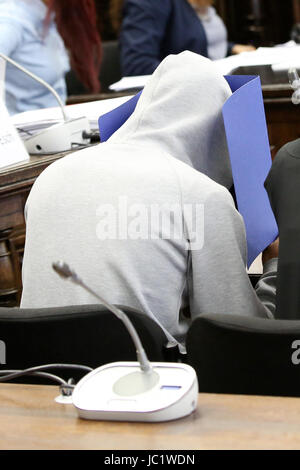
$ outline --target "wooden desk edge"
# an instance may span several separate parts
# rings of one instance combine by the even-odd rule
[[[87,421],[79,419],[73,406],[54,403],[54,399],[58,394],[58,386],[49,386],[0,384],[0,415],[3,431],[0,448],[21,449],[81,449],[156,450],[245,449],[300,449],[300,398],[265,397],[233,395],[199,394],[199,404],[196,412],[184,419],[162,423],[139,423]]]

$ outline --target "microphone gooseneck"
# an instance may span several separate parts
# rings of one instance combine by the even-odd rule
[[[121,310],[106,301],[83,282],[78,276],[65,262],[59,261],[52,264],[54,270],[61,278],[65,279],[69,279],[76,284],[82,287],[96,298],[111,312],[118,318],[123,322],[131,337],[135,345],[138,361],[140,365],[142,371],[148,373],[152,372],[152,368],[150,363],[144,350],[141,342],[137,332],[127,315]]]
[[[31,78],[47,88],[55,97],[59,105],[63,115],[63,118],[65,122],[69,121],[69,119],[65,111],[64,105],[60,97],[53,87],[52,87],[46,82],[42,79],[26,69],[12,59],[8,57],[4,54],[0,52],[0,58],[9,63],[20,70]]]

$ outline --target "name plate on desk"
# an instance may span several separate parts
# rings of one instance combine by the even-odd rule
[[[4,102],[4,90],[5,68],[5,61],[0,58],[0,168],[12,165],[19,162],[29,159],[29,155],[22,142],[12,122]]]
[[[1,57],[0,60],[0,99],[4,101],[5,99],[5,79],[6,63]]]
[[[29,160],[29,155],[24,146],[14,126],[11,121],[7,110],[3,102],[2,103],[0,99],[0,168],[6,167],[25,160]]]

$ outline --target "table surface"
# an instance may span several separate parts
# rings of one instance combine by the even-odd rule
[[[89,421],[78,419],[74,405],[58,404],[53,400],[59,395],[57,386],[26,385],[16,384],[0,384],[0,414],[1,430],[0,449],[60,449],[165,450],[236,449],[300,449],[300,398],[292,398],[200,394],[197,411],[184,419],[163,423],[138,423]]]
[[[37,177],[47,166],[70,152],[61,153],[52,155],[30,156],[29,159],[0,169],[0,197],[4,196],[8,193],[13,193],[24,187],[30,188]]]

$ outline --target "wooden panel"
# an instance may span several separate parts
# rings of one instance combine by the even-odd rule
[[[4,230],[20,225],[24,223],[24,198],[22,194],[13,195],[5,198],[0,199],[0,230]]]
[[[0,170],[0,306],[15,306],[19,305],[22,289],[21,270],[25,239],[25,231],[24,208],[28,195],[33,184],[38,175],[51,163],[66,154],[57,154],[59,155],[31,157],[29,161],[5,168]]]
[[[23,256],[25,241],[25,224],[17,226],[14,229],[1,232],[0,243],[0,305],[18,306],[20,302],[22,290],[22,286],[21,271]]]
[[[274,157],[278,150],[285,144],[300,137],[300,108],[292,104],[291,100],[283,98],[277,100],[265,99],[265,109],[268,126],[269,139],[272,150],[272,156]]]
[[[293,25],[296,21],[295,15],[297,14],[297,0],[286,0],[282,1],[266,0],[216,0],[215,4],[218,11],[224,20],[228,30],[229,40],[241,43],[246,43],[250,42],[258,46],[279,44],[290,40],[290,32]]]
[[[293,4],[294,18],[294,23],[300,23],[300,0],[293,0]]]

